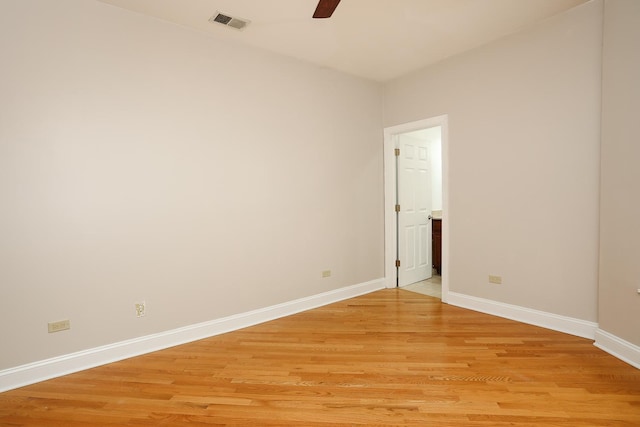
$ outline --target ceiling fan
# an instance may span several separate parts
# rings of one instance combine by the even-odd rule
[[[319,0],[318,4],[312,18],[327,18],[331,17],[336,8],[340,2],[340,0]]]

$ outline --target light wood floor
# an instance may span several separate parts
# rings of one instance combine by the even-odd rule
[[[449,426],[640,426],[640,371],[594,347],[591,341],[443,304],[438,299],[403,290],[388,289],[235,332],[116,363],[0,394],[0,426],[217,426],[221,425],[286,426],[394,425]]]

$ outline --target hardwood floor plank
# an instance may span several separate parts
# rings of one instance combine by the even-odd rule
[[[303,426],[493,426],[640,426],[640,371],[599,350],[588,340],[443,304],[438,299],[391,288],[245,329],[107,365],[0,394],[0,426],[220,426],[224,425]]]

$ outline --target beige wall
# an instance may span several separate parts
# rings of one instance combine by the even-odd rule
[[[633,0],[606,0],[605,5],[604,24],[603,80],[602,142],[601,177],[600,267],[599,292],[599,325],[601,329],[640,347],[640,295],[636,294],[640,286],[640,145],[639,139],[640,131],[640,57],[639,53],[640,39],[640,2]]]
[[[379,85],[261,51],[236,46],[190,30],[93,1],[81,0],[25,0],[3,2],[0,17],[0,237],[0,307],[0,369],[214,319],[383,277],[382,145],[381,90]],[[47,335],[47,322],[71,318],[71,331]],[[147,316],[135,318],[134,303],[146,299]],[[332,269],[332,277],[321,279],[322,270]]]
[[[385,127],[445,114],[449,117],[449,153],[450,291],[594,322],[597,318],[599,191],[599,155],[602,3],[596,1],[583,5],[516,34],[389,83],[385,91]],[[488,274],[502,276],[502,285],[488,285]]]
[[[213,319],[380,278],[383,274],[382,127],[449,114],[449,219],[451,224],[450,291],[600,323],[600,328],[640,346],[638,240],[638,147],[632,144],[637,128],[639,62],[636,52],[638,1],[606,0],[603,104],[601,98],[602,1],[593,1],[524,31],[387,84],[384,99],[379,85],[253,49],[218,42],[215,38],[96,2],[81,0],[25,0],[4,2],[0,22],[0,305],[1,369]],[[48,335],[47,321],[71,318],[71,331]],[[145,299],[148,316],[136,319],[133,304]],[[487,274],[502,275],[503,285],[487,285]],[[600,175],[600,108],[602,112],[602,181]],[[321,279],[321,270],[332,269],[332,278]],[[600,291],[598,297],[598,253],[600,248]]]

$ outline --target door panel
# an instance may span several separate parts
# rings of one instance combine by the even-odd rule
[[[408,226],[405,228],[406,254],[406,266],[403,268],[408,271],[415,269],[416,248],[415,247],[416,240],[415,226]]]
[[[429,141],[421,140],[403,135],[399,135],[398,141],[400,152],[398,159],[398,202],[400,206],[400,211],[398,215],[398,253],[401,264],[398,273],[398,285],[403,286],[430,278],[432,270],[431,237],[431,223],[429,219],[431,212],[431,183],[429,151]]]

